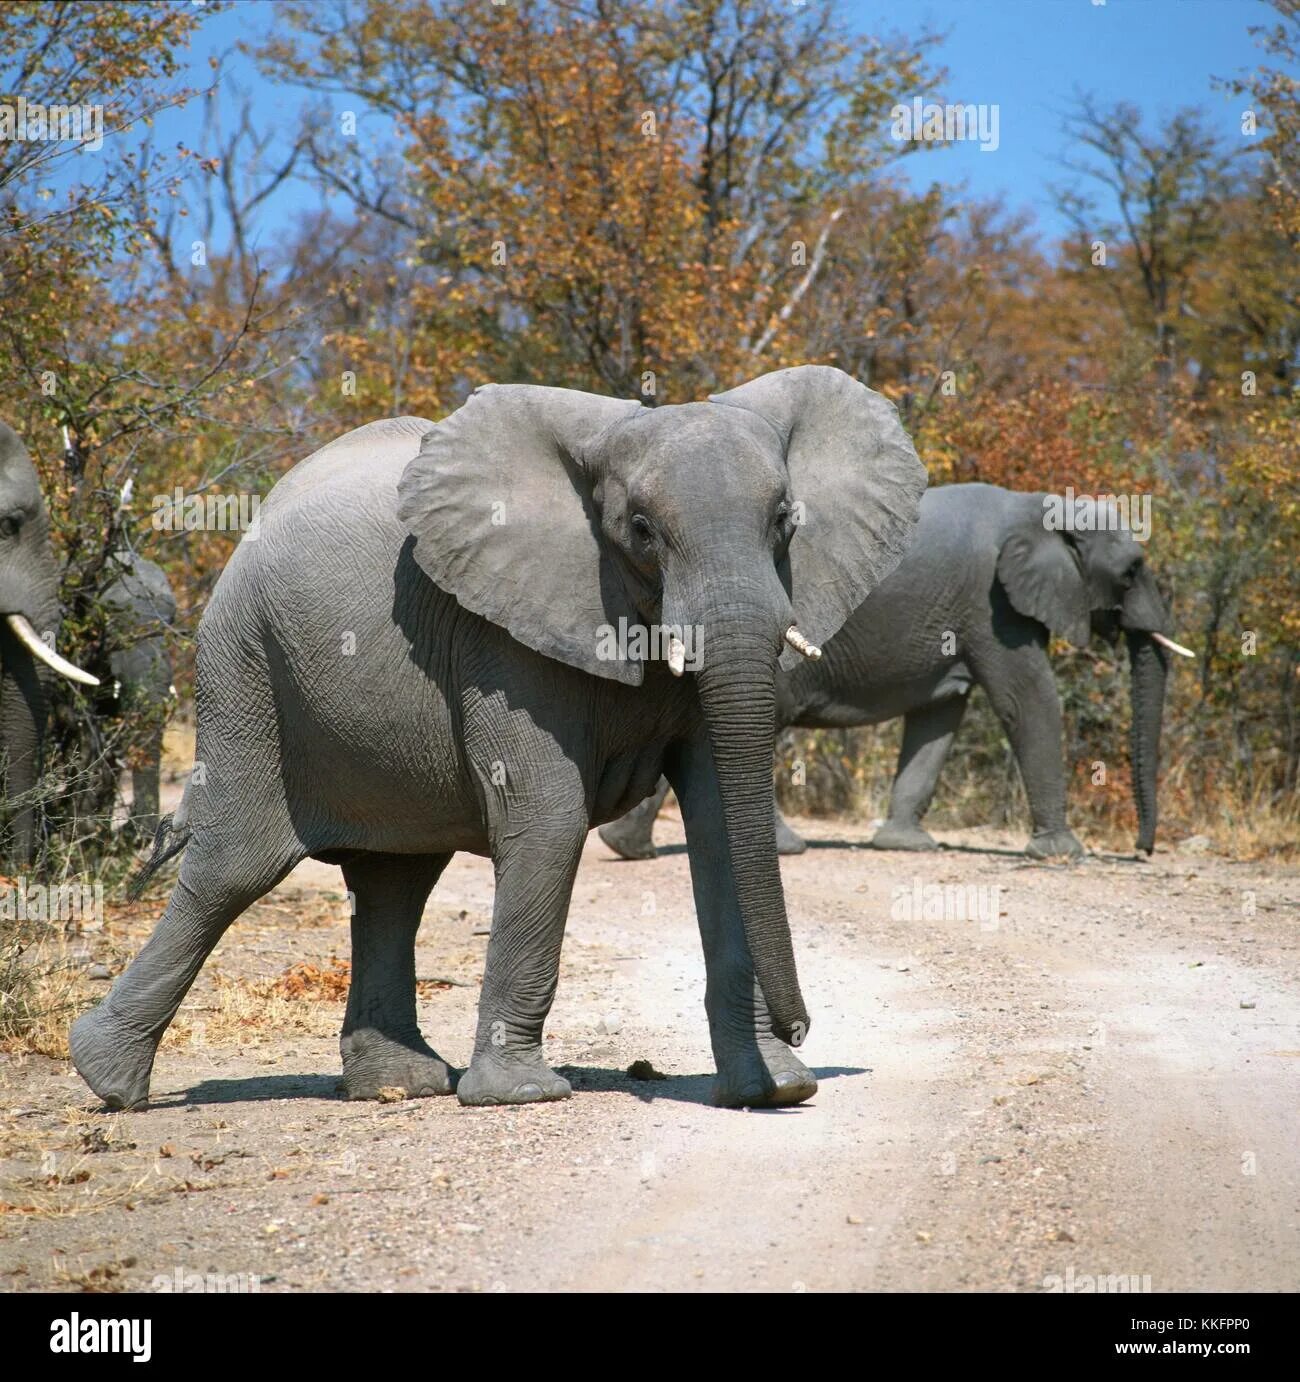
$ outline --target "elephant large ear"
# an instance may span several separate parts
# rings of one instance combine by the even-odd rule
[[[711,398],[712,402],[748,409],[768,419],[784,437],[792,495],[799,508],[799,524],[789,550],[792,604],[799,629],[814,644],[826,642],[899,562],[915,529],[927,475],[892,403],[835,367],[803,366],[777,371]],[[801,655],[787,647],[780,664],[787,669],[799,663]]]
[[[505,628],[515,639],[538,652],[593,674],[631,684],[641,684],[643,668],[637,660],[598,658],[600,625],[639,622],[635,607],[601,541],[584,460],[605,430],[640,410],[641,404],[563,389],[524,385],[479,387],[462,407],[425,433],[418,455],[407,465],[399,484],[399,517],[416,538],[414,558],[433,581],[466,608]]]
[[[1038,621],[1076,646],[1086,646],[1090,638],[1091,626],[1087,584],[1077,553],[1060,531],[1048,528],[1044,520],[1023,523],[1004,542],[999,552],[997,574],[1011,604],[1021,615]]]

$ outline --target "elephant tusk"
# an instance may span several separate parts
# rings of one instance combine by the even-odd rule
[[[784,639],[790,646],[807,658],[814,660],[820,659],[822,652],[821,648],[810,643],[802,634],[795,625],[791,625],[785,632]]]
[[[685,668],[686,650],[685,646],[681,640],[674,636],[670,638],[667,662],[670,671],[674,677],[682,677]]]
[[[62,657],[49,647],[23,615],[15,613],[7,616],[5,621],[15,636],[32,655],[69,680],[90,686],[100,686],[99,679],[76,666]]]
[[[1149,635],[1154,641],[1172,652],[1188,658],[1196,658],[1195,652],[1171,640],[1158,632],[1153,632]]]

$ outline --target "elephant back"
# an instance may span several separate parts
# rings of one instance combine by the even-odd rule
[[[304,494],[321,488],[337,477],[365,468],[373,477],[377,487],[384,484],[391,464],[396,464],[393,480],[394,486],[406,464],[418,454],[422,437],[435,425],[429,420],[412,415],[374,422],[355,429],[330,442],[296,464],[279,479],[263,502],[261,512],[264,517],[279,512]]]

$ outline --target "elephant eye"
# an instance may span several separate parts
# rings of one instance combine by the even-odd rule
[[[0,518],[0,537],[8,538],[16,536],[21,526],[21,515],[11,514]]]
[[[1142,558],[1136,558],[1127,568],[1124,573],[1123,580],[1126,587],[1132,585],[1137,579],[1142,567]]]
[[[631,518],[631,527],[637,538],[643,542],[649,542],[652,536],[652,529],[648,519],[639,513]]]

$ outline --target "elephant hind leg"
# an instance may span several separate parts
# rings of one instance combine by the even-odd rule
[[[985,675],[982,679],[991,703],[1012,745],[1028,800],[1034,832],[1025,852],[1036,858],[1081,857],[1085,850],[1067,824],[1062,713],[1052,667],[1040,646],[1021,649],[1019,658],[997,668],[998,676]]]
[[[876,833],[871,843],[874,848],[901,850],[924,850],[936,848],[935,840],[921,827],[920,822],[930,804],[947,756],[966,709],[968,696],[960,695],[922,706],[906,714],[899,763],[891,794],[888,820]]]
[[[349,1099],[375,1099],[383,1088],[403,1088],[410,1097],[451,1093],[455,1076],[445,1061],[423,1041],[417,1022],[414,946],[425,902],[451,855],[404,856],[369,853],[354,856],[342,865],[352,903],[352,977],[340,1043],[345,1087]]]
[[[81,1077],[111,1109],[139,1109],[147,1103],[151,1073],[158,1044],[206,959],[233,921],[283,879],[306,852],[296,840],[286,837],[273,848],[255,851],[247,842],[200,831],[188,846],[169,902],[150,940],[114,984],[106,1000],[77,1019],[69,1035],[72,1060]]]
[[[774,808],[777,851],[779,855],[795,855],[807,851],[807,843],[787,822],[779,808],[774,801]]]
[[[618,819],[600,827],[598,831],[599,838],[620,857],[629,860],[644,860],[656,857],[656,849],[653,842],[653,831],[657,816],[668,794],[670,784],[662,777],[654,792],[637,806]]]

